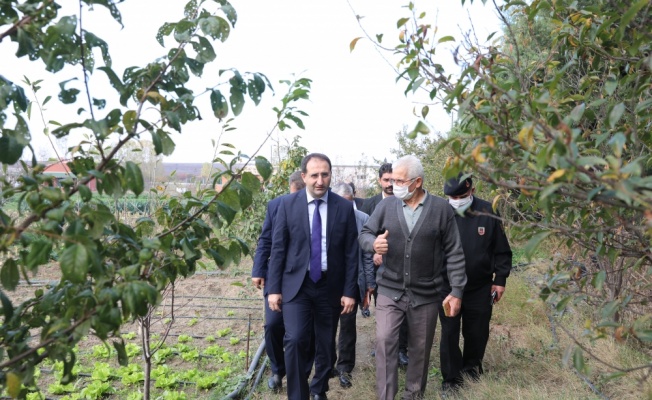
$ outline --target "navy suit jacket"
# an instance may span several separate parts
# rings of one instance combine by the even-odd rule
[[[282,294],[282,302],[289,302],[297,295],[307,274],[310,261],[310,230],[306,189],[291,194],[281,198],[273,225],[272,246],[266,285],[270,294]],[[359,297],[357,284],[358,272],[358,249],[356,220],[352,203],[328,190],[326,242],[327,250],[327,284],[331,306],[338,307],[341,303],[341,296],[355,298]]]
[[[267,280],[268,265],[269,259],[271,253],[272,237],[274,221],[279,205],[283,196],[279,196],[271,200],[268,204],[265,218],[259,238],[254,258],[252,273],[252,278],[262,278]],[[268,286],[266,281],[264,288],[264,295],[268,295]]]

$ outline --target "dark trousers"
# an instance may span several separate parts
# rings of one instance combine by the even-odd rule
[[[473,378],[477,378],[482,372],[482,360],[484,356],[489,336],[489,327],[492,313],[491,296],[491,282],[477,289],[465,291],[460,312],[456,317],[445,317],[440,301],[438,309],[441,326],[440,361],[444,387],[454,386],[462,383],[464,374],[468,375]],[[460,327],[464,341],[464,347],[462,352],[459,345]]]
[[[266,352],[270,360],[272,373],[278,375],[282,378],[286,375],[284,356],[284,347],[283,343],[285,332],[283,313],[275,312],[270,309],[267,296],[265,296],[265,320],[264,331]]]
[[[339,333],[337,341],[337,356],[336,369],[341,373],[351,373],[354,368],[356,359],[355,354],[357,338],[356,325],[356,316],[358,308],[357,302],[352,312],[348,314],[342,314],[339,318]]]
[[[341,310],[341,306],[333,307],[329,301],[330,295],[325,277],[315,283],[306,275],[298,294],[288,302],[283,302],[282,307],[285,329],[284,345],[285,349],[285,362],[287,377],[287,392],[289,400],[304,400],[309,398],[310,394],[325,394],[329,388],[328,383],[333,363],[332,345],[334,332]],[[307,367],[310,363],[310,342],[314,334],[315,351],[314,360],[315,371],[310,386],[308,382]]]
[[[283,317],[283,313],[275,312],[270,309],[267,296],[265,296],[265,323],[264,327],[265,345],[266,352],[270,360],[272,374],[278,375],[282,378],[286,375],[284,355],[284,342],[285,329]],[[306,367],[306,374],[310,375],[314,358],[315,349],[314,338],[314,331],[311,338],[308,360]]]

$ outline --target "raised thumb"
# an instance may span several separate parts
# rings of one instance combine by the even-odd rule
[[[385,231],[383,234],[379,235],[380,238],[386,239],[388,236],[389,232],[390,231],[386,230]]]

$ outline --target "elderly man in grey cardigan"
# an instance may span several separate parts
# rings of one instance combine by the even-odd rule
[[[399,328],[405,318],[408,323],[408,351],[410,355],[403,399],[414,399],[422,397],[426,387],[428,364],[438,316],[437,300],[445,297],[443,307],[451,318],[459,313],[466,279],[464,254],[453,210],[444,199],[430,194],[423,189],[424,174],[422,165],[416,157],[410,155],[401,158],[394,163],[392,175],[394,196],[382,199],[360,233],[359,240],[362,249],[383,255],[383,265],[377,272],[376,280],[378,295],[376,307],[376,363],[377,397],[381,400],[393,400],[398,392],[398,368],[397,361]]]

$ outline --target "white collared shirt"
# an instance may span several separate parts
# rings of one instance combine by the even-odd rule
[[[322,202],[321,202],[319,210],[322,224],[321,225],[322,230],[321,235],[321,248],[322,252],[321,257],[321,261],[322,271],[327,271],[327,256],[326,239],[327,217],[327,213],[328,191],[321,198]],[[306,190],[307,199],[308,203],[309,223],[310,230],[312,236],[312,224],[314,212],[315,205],[313,201],[316,198],[312,197]],[[310,265],[308,265],[308,270],[310,269]]]

